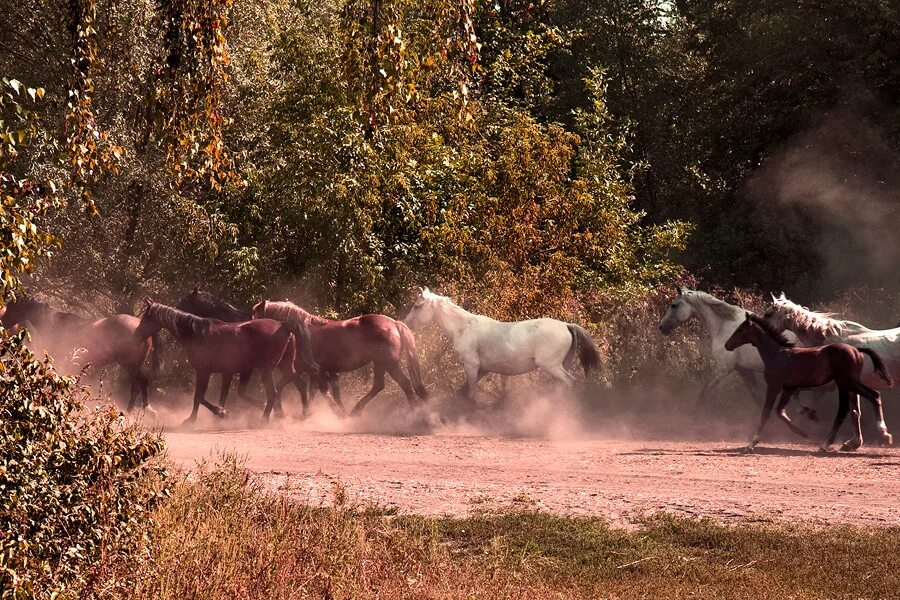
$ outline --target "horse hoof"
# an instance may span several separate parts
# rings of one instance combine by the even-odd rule
[[[196,420],[195,418],[189,417],[180,424],[179,428],[182,429],[186,429],[188,430],[193,429]]]
[[[822,444],[819,448],[819,453],[826,454],[830,454],[832,451],[831,446],[827,444]]]
[[[841,451],[847,452],[850,451],[854,451],[860,448],[862,444],[860,440],[852,439],[854,440],[847,440],[841,447]]]
[[[226,409],[221,409],[215,413],[218,418],[223,419],[224,419],[228,417],[228,413]]]
[[[148,405],[144,407],[144,412],[152,415],[156,415],[159,413],[152,406]]]
[[[886,446],[893,446],[893,437],[891,433],[884,432],[881,437],[881,445]]]
[[[745,454],[749,454],[754,452],[755,447],[753,445],[749,445],[741,449],[741,453]]]

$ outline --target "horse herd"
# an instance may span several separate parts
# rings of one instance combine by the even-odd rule
[[[578,325],[547,318],[505,323],[464,310],[449,299],[423,288],[403,322],[375,313],[339,321],[319,317],[290,302],[261,301],[249,313],[196,288],[173,307],[147,300],[139,317],[123,314],[90,321],[26,296],[4,305],[0,322],[9,332],[26,328],[51,356],[66,356],[74,366],[98,368],[117,362],[131,378],[130,411],[139,395],[144,409],[149,410],[149,380],[142,367],[151,355],[151,376],[160,368],[161,330],[166,329],[182,344],[196,375],[193,407],[185,425],[195,422],[201,404],[220,417],[226,417],[226,402],[234,375],[239,376],[238,395],[249,400],[245,391],[253,371],[260,372],[267,399],[262,419],[282,415],[281,395],[286,386],[293,384],[300,393],[304,417],[316,392],[328,393],[338,412],[345,413],[337,375],[373,364],[373,386],[355,405],[350,414],[356,414],[384,388],[386,374],[399,384],[411,408],[426,402],[428,395],[421,373],[413,330],[434,321],[450,336],[466,375],[462,394],[474,410],[478,380],[488,374],[515,375],[541,369],[569,388],[574,384],[573,366],[577,356],[586,375],[599,366],[599,351],[588,331]],[[763,372],[766,389],[761,419],[748,451],[756,445],[773,408],[792,430],[805,438],[809,435],[789,418],[785,407],[800,389],[815,389],[818,397],[837,386],[839,403],[833,427],[822,449],[830,448],[844,419],[851,413],[857,435],[841,447],[849,451],[863,444],[859,395],[873,403],[883,443],[891,444],[878,389],[892,386],[889,370],[900,368],[900,328],[878,331],[808,310],[780,295],[761,317],[699,291],[678,288],[658,326],[666,336],[688,319],[697,318],[710,333],[711,355],[717,366],[700,393],[701,402],[731,371],[739,373],[753,397],[759,396],[756,373]],[[213,404],[205,398],[212,374],[222,374],[219,404]],[[816,409],[803,407],[813,417]]]

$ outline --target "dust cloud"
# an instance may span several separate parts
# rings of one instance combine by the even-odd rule
[[[828,298],[836,291],[859,285],[898,287],[897,267],[900,253],[900,158],[888,140],[885,128],[878,124],[871,110],[858,108],[837,110],[821,119],[818,124],[790,139],[781,150],[772,156],[746,186],[749,196],[790,218],[789,210],[800,209],[806,227],[811,228],[824,271],[814,292]]]

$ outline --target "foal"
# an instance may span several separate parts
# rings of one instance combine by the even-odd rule
[[[839,343],[809,348],[797,348],[763,318],[747,313],[744,321],[724,344],[730,352],[747,343],[756,347],[764,363],[764,374],[767,386],[765,403],[757,430],[746,450],[751,452],[758,442],[777,396],[781,393],[777,408],[779,417],[796,433],[805,438],[809,437],[805,431],[793,423],[786,412],[786,405],[799,389],[818,387],[834,380],[839,390],[839,406],[833,427],[826,442],[820,447],[824,451],[828,451],[848,413],[851,393],[854,401],[852,413],[856,430],[856,438],[845,443],[841,450],[856,450],[862,445],[859,399],[860,394],[870,400],[880,416],[879,427],[885,444],[892,444],[892,437],[887,431],[881,412],[881,401],[879,393],[861,382],[865,354],[871,358],[877,375],[890,387],[892,380],[878,354],[867,348],[856,348],[847,344]]]

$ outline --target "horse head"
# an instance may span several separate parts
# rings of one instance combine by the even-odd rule
[[[747,312],[744,320],[726,341],[724,345],[727,351],[732,351],[741,346],[748,343],[753,343],[755,338],[754,331],[754,322],[751,318],[751,314]]]
[[[665,313],[659,323],[659,330],[665,335],[669,335],[679,326],[694,315],[694,311],[689,299],[690,295],[694,292],[682,286],[677,289],[677,293],[671,300]]]
[[[449,300],[449,298],[435,293],[424,287],[415,301],[413,306],[403,321],[410,329],[415,329],[431,321],[434,317],[434,313],[437,307],[443,302]]]
[[[259,319],[265,317],[267,304],[268,301],[264,299],[258,303],[253,306],[251,313],[253,319]]]

